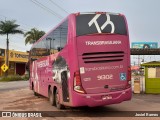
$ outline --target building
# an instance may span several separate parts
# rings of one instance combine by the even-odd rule
[[[14,75],[16,74],[20,75],[24,75],[25,73],[26,68],[26,64],[28,61],[28,59],[29,53],[25,52],[17,51],[13,50],[9,50],[9,64],[8,68],[9,66],[8,73],[10,75]],[[5,49],[1,49],[0,47],[0,66],[2,66],[5,62],[6,64],[6,51]],[[4,73],[0,68],[0,76],[3,76],[4,74]]]
[[[144,63],[140,65],[145,67],[145,93],[150,93],[159,94],[160,92],[160,61],[151,61],[153,62]]]

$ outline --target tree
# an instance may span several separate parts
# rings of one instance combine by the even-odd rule
[[[9,63],[9,56],[8,58],[9,54],[9,37],[8,39],[9,34],[23,34],[23,31],[17,28],[21,25],[19,25],[15,23],[17,21],[13,20],[6,20],[4,21],[0,21],[0,35],[7,35],[6,44],[6,64],[8,67]],[[8,70],[5,75],[7,76],[8,74]]]
[[[33,44],[34,43],[42,37],[45,33],[44,31],[40,31],[35,28],[32,28],[32,29],[24,34],[25,38],[26,37],[25,41],[25,45],[29,43],[29,44]]]

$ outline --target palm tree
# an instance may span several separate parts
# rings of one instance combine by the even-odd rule
[[[29,44],[33,44],[34,43],[46,33],[44,31],[40,31],[35,28],[32,28],[32,29],[24,34],[25,38],[26,37],[25,41],[25,45],[29,43]]]
[[[8,39],[9,34],[24,34],[22,33],[24,32],[17,28],[21,25],[19,25],[15,23],[17,21],[13,20],[7,20],[3,21],[0,21],[0,35],[7,35],[6,44],[6,64],[8,67],[9,61],[9,56],[8,58],[9,54],[8,56],[9,52],[9,37]],[[7,76],[8,74],[8,70],[5,75]]]

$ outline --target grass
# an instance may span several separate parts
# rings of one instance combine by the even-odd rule
[[[2,77],[0,80],[0,82],[4,82],[17,81],[26,81],[30,78],[29,77],[28,75],[19,76],[21,75],[10,75],[6,77]]]

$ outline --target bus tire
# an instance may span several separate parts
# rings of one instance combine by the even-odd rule
[[[39,96],[40,95],[36,92],[35,91],[34,89],[33,92],[35,96]]]
[[[59,109],[64,109],[66,107],[64,105],[60,104],[60,101],[59,94],[58,90],[56,90],[55,95],[56,107]]]
[[[53,92],[50,87],[48,93],[49,91],[49,101],[52,106],[55,106],[56,104],[55,97]]]
[[[34,96],[38,96],[38,94],[39,93],[35,92],[35,88],[33,82],[32,84],[32,88]]]

